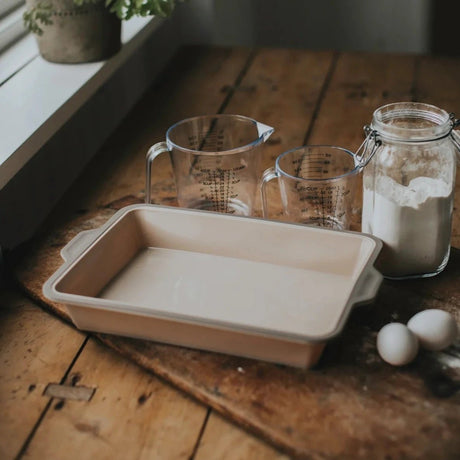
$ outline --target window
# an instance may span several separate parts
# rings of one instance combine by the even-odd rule
[[[0,52],[2,51],[16,41],[22,36],[26,34],[26,31],[23,25],[22,15],[25,9],[24,0],[3,0],[0,4]]]
[[[106,61],[72,65],[49,63],[40,56],[35,38],[32,34],[20,35],[11,41],[0,54],[0,208],[2,212],[2,224],[0,228],[0,248],[5,249],[14,248],[32,235],[66,189],[136,101],[179,46],[180,38],[177,32],[178,24],[156,18],[135,17],[122,23],[122,50]],[[126,81],[135,81],[137,85],[128,85],[123,93],[123,97],[119,97],[119,91]],[[108,115],[104,112],[104,108],[114,100],[118,101]],[[77,136],[83,143],[77,146],[72,140]],[[98,128],[95,133],[93,118],[96,118]],[[8,17],[16,11],[10,9],[4,18]],[[22,25],[22,12],[18,18]],[[21,1],[18,8],[25,8]],[[67,156],[64,162],[62,152]],[[92,116],[85,117],[86,112]]]

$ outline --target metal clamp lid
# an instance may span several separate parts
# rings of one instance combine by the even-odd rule
[[[450,113],[449,116],[451,123],[451,129],[449,133],[453,142],[457,149],[457,157],[460,162],[460,155],[459,157],[460,149],[460,134],[456,132],[456,128],[460,125],[460,119],[456,119],[454,113]]]
[[[363,129],[366,134],[366,137],[363,142],[360,146],[355,153],[355,157],[357,161],[360,168],[364,168],[370,161],[375,154],[378,149],[382,144],[382,142],[376,130],[372,129],[369,125],[365,125]],[[373,143],[372,147],[368,153],[370,141]]]
[[[377,130],[366,124],[363,129],[366,135],[364,140],[355,153],[355,157],[360,167],[363,168],[368,164],[379,148],[382,144],[381,138]],[[448,132],[443,136],[430,139],[424,139],[423,142],[442,139],[448,137],[450,137],[457,150],[457,157],[460,162],[460,134],[456,132],[456,128],[460,125],[460,119],[455,118],[455,114],[450,112],[449,117],[451,126]],[[372,147],[369,152],[369,146],[372,140]],[[411,142],[417,142],[416,140]]]

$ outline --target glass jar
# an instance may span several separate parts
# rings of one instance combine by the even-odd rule
[[[374,112],[371,125],[364,128],[368,135],[357,155],[363,167],[363,200],[362,231],[380,238],[384,244],[377,266],[386,278],[401,279],[434,276],[443,270],[449,259],[456,167],[456,149],[458,142],[452,129],[459,123],[445,111],[434,106],[421,103],[404,102],[385,105]]]

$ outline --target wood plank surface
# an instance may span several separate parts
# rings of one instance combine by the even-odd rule
[[[356,151],[364,139],[363,127],[371,122],[373,111],[386,103],[403,100],[412,100],[412,89],[414,78],[415,60],[414,56],[359,53],[346,53],[339,55],[331,78],[316,116],[314,124],[306,142],[313,144],[332,144]]]
[[[220,460],[244,460],[253,459],[276,460],[287,460],[288,457],[272,448],[256,437],[248,434],[244,431],[213,412],[209,418],[206,425],[206,429],[201,439],[195,456],[195,460],[215,460],[217,457]]]
[[[407,101],[415,101],[433,104],[450,112],[456,112],[460,118],[460,93],[458,86],[460,75],[460,63],[459,59],[424,57],[409,55],[395,55],[360,53],[341,54],[337,61],[336,67],[312,127],[305,141],[311,144],[328,144],[337,145],[356,151],[364,140],[363,127],[371,123],[373,110],[390,102]],[[456,212],[454,216],[452,235],[452,246],[460,248],[460,213]],[[455,202],[456,210],[460,205],[460,167],[457,171]],[[361,193],[357,193],[357,213],[361,212]],[[360,230],[360,225],[354,225],[353,230]]]
[[[358,309],[351,317],[343,334],[329,344],[316,370],[306,371],[228,356],[106,335],[98,335],[101,341],[146,369],[155,373],[212,407],[218,412],[293,456],[315,459],[398,459],[457,459],[460,453],[460,384],[460,361],[455,347],[444,353],[420,353],[414,364],[398,369],[383,363],[375,351],[376,332],[386,323],[394,320],[405,321],[415,312],[428,308],[441,308],[449,311],[460,321],[460,252],[454,250],[450,262],[443,274],[431,279],[402,282],[385,282],[374,306]],[[352,148],[362,137],[362,125],[370,121],[373,110],[383,102],[416,97],[416,89],[428,74],[429,58],[422,66],[414,56],[371,55],[358,53],[331,54],[280,50],[237,51],[204,49],[197,65],[179,58],[168,71],[163,81],[153,87],[123,125],[129,129],[119,130],[63,202],[41,238],[35,240],[16,268],[16,274],[24,289],[47,308],[68,319],[62,305],[50,303],[42,295],[41,286],[60,264],[59,249],[81,230],[100,226],[120,206],[142,200],[144,154],[148,144],[162,139],[165,127],[187,114],[203,113],[201,107],[253,116],[279,129],[265,150],[264,166],[269,165],[277,154],[301,140],[332,143]],[[151,191],[156,203],[175,204],[174,187],[166,160],[158,166],[158,179]],[[216,56],[224,56],[218,71],[209,78],[200,66],[210,66]],[[458,68],[454,62],[443,64],[443,72],[448,73],[452,82],[460,79]],[[437,95],[426,85],[424,97],[436,104]],[[213,83],[231,81],[230,88]],[[459,94],[456,85],[451,91]]]
[[[263,169],[272,165],[278,155],[285,151],[298,146],[303,145],[305,134],[313,120],[316,109],[320,102],[323,88],[327,79],[328,74],[334,64],[334,56],[332,52],[315,52],[299,50],[275,49],[261,49],[256,54],[239,87],[225,109],[226,113],[243,113],[276,128],[264,149],[264,156]]]
[[[298,50],[274,49],[261,49],[255,56],[239,87],[226,108],[226,113],[241,113],[271,126],[275,127],[275,131],[264,147],[264,153],[261,172],[274,164],[276,157],[285,151],[298,146],[303,145],[306,132],[313,122],[316,109],[320,103],[323,89],[327,81],[328,74],[334,65],[334,55],[330,52],[313,52]],[[268,187],[269,217],[278,219],[282,219],[278,187]],[[254,215],[261,216],[260,201],[261,197],[257,196]]]
[[[94,388],[94,395],[90,401],[54,400],[52,407],[43,419],[23,458],[38,459],[87,459],[110,460],[135,458],[140,459],[187,459],[191,457],[207,412],[206,408],[187,397],[113,352],[109,353],[103,346],[91,340],[78,358],[64,383]]]
[[[305,142],[312,144],[327,144],[336,145],[356,152],[364,139],[363,127],[371,123],[373,110],[391,101],[412,99],[412,86],[414,77],[415,57],[411,56],[377,55],[366,53],[348,53],[339,56],[332,76],[329,82],[314,122],[306,136]],[[361,231],[362,193],[362,181],[360,181],[354,197],[353,214],[351,230]]]
[[[84,342],[86,335],[44,312],[28,299],[12,290],[6,289],[0,293],[0,406],[1,410],[0,425],[0,459],[5,460],[16,458],[25,442],[51,399],[42,394],[49,382],[59,383],[66,373],[71,362]]]

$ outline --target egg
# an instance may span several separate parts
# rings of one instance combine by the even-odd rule
[[[409,363],[414,359],[417,354],[419,345],[416,337],[404,324],[398,323],[389,323],[380,330],[377,336],[377,349],[382,359],[388,363],[398,367]]]
[[[410,330],[416,335],[420,343],[420,346],[428,350],[437,351],[441,350],[451,345],[457,337],[458,331],[457,325],[452,315],[445,311],[437,309],[429,309],[420,312],[413,316],[409,321],[407,325]]]

